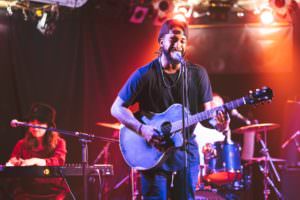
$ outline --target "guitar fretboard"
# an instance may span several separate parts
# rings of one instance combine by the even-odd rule
[[[185,127],[188,127],[202,121],[206,120],[215,116],[218,111],[228,111],[236,108],[246,104],[246,101],[244,97],[237,99],[226,103],[221,106],[213,108],[209,110],[205,111],[189,116],[188,115],[188,120],[185,120]],[[178,131],[182,129],[182,120],[178,120],[178,121],[172,123],[172,127],[171,132],[173,133]]]

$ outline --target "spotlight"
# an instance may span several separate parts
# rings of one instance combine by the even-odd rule
[[[37,24],[37,28],[43,35],[46,31],[47,25],[46,23],[47,19],[47,15],[49,15],[45,12],[44,12],[41,18],[38,22]]]
[[[36,27],[42,34],[48,36],[53,34],[56,28],[56,24],[54,23],[58,20],[59,16],[59,12],[58,7],[57,5],[52,5],[50,9],[50,11],[39,10],[36,14],[37,17],[41,16],[41,17],[38,21]]]
[[[140,6],[136,6],[132,15],[133,16],[131,16],[129,21],[132,23],[139,24],[143,22],[149,10],[148,8]]]
[[[282,18],[284,18],[288,15],[289,7],[288,2],[292,2],[288,0],[287,1],[285,0],[270,0],[270,5],[272,9],[273,7],[274,13],[274,15],[278,16]]]
[[[168,0],[161,0],[157,1],[153,1],[153,8],[157,13],[157,14],[160,18],[164,18],[166,16],[170,15],[170,13],[171,13],[174,6],[172,1]]]
[[[180,13],[176,13],[178,14],[174,14],[173,19],[175,19],[179,21],[187,22],[187,20],[184,14]]]
[[[157,26],[161,26],[166,20],[166,19],[170,18],[172,13],[173,5],[172,1],[168,0],[160,0],[158,1],[153,1],[153,8],[156,12],[156,15],[154,20],[153,21],[153,25]]]
[[[265,9],[261,11],[260,15],[260,19],[263,24],[268,25],[274,22],[274,16],[271,8],[267,9]]]
[[[192,5],[184,4],[176,4],[174,10],[174,14],[181,14],[185,16],[185,18],[190,18],[192,15],[193,11],[193,7]]]
[[[159,10],[163,11],[164,12],[168,11],[169,7],[169,2],[165,0],[163,0],[159,2],[158,6]]]

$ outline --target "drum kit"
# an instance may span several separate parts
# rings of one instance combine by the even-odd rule
[[[251,165],[255,163],[257,164],[263,176],[264,195],[264,199],[268,199],[270,193],[269,186],[271,186],[279,199],[283,198],[281,194],[269,176],[270,166],[271,166],[278,182],[280,182],[280,178],[273,163],[284,162],[286,161],[283,159],[270,157],[266,143],[268,131],[278,128],[280,125],[273,123],[263,123],[261,124],[255,124],[244,126],[234,130],[233,133],[246,135],[254,132],[257,140],[262,147],[260,151],[262,155],[261,157],[252,157],[243,161],[244,164],[241,163],[241,158],[240,153],[241,149],[239,145],[233,142],[229,143],[224,140],[205,145],[202,150],[205,162],[203,175],[200,175],[199,190],[207,190],[206,188],[217,190],[231,185],[234,190],[240,190],[249,186],[246,184],[251,184],[251,175],[244,174],[245,172],[244,167]],[[264,135],[264,141],[261,136],[262,132]]]
[[[202,184],[209,185],[209,188],[216,188],[214,191],[225,185],[232,185],[238,183],[237,189],[240,189],[244,187],[243,182],[245,182],[243,172],[243,165],[241,161],[241,148],[238,144],[231,142],[227,142],[223,141],[219,141],[212,144],[209,143],[203,146],[202,151],[204,155],[205,164],[203,168],[204,173],[200,173],[200,176],[198,186],[198,190],[203,190],[204,193],[208,191],[199,185]],[[274,162],[285,162],[285,159],[274,158],[269,155],[269,151],[266,144],[268,131],[278,128],[280,124],[270,123],[262,123],[260,124],[254,124],[241,127],[231,131],[235,134],[242,134],[244,135],[250,132],[255,132],[256,137],[262,147],[260,151],[262,155],[261,157],[253,157],[245,160],[248,165],[250,164],[257,163],[264,177],[264,199],[268,199],[270,193],[269,186],[271,186],[274,190],[279,199],[282,199],[282,195],[269,177],[270,166],[271,166],[278,181],[281,181],[274,165]],[[138,176],[135,170],[131,170],[131,176],[132,194],[137,195],[138,188],[135,188],[138,180],[136,177]],[[97,125],[100,126],[120,130],[122,124],[118,123],[110,123],[98,122]],[[261,133],[264,133],[264,141],[262,138]],[[137,199],[133,197],[132,199]]]

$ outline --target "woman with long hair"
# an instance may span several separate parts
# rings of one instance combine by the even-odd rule
[[[57,132],[47,130],[40,128],[29,127],[26,131],[24,138],[18,141],[13,150],[10,158],[6,165],[9,166],[60,166],[64,165],[67,153],[65,140],[61,138]],[[52,199],[59,200],[64,199],[68,191],[65,183],[62,178],[20,178],[20,179],[13,193],[14,199]],[[56,111],[49,105],[41,103],[34,103],[31,108],[27,120],[32,125],[46,128],[55,127],[55,123]]]

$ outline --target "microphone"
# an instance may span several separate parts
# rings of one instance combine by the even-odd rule
[[[300,131],[298,131],[296,132],[282,144],[281,148],[284,149],[291,141],[295,139],[295,137],[299,135],[300,133]]]
[[[230,114],[235,117],[244,122],[245,124],[250,125],[251,123],[251,121],[245,117],[236,109],[232,109]]]
[[[11,119],[10,126],[14,128],[19,127],[28,126],[29,124],[25,122],[21,122],[16,119],[13,119],[12,121]]]
[[[185,64],[185,61],[181,53],[177,51],[174,52],[174,58],[175,56],[176,60],[178,60],[180,63]]]
[[[12,119],[10,123],[11,127],[15,128],[18,127],[30,127],[35,128],[48,130],[52,130],[54,128],[49,127],[48,129],[48,127],[44,127],[37,125],[25,122],[18,121],[17,119]]]

